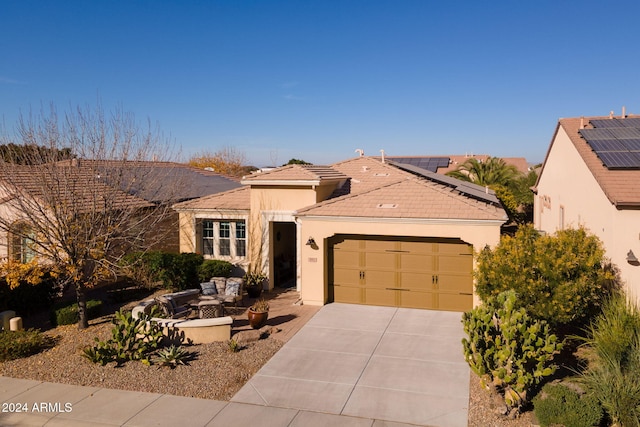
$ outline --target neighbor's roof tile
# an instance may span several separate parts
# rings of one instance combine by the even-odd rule
[[[319,182],[326,181],[347,179],[348,177],[333,168],[329,166],[315,165],[304,165],[295,164],[288,165],[265,172],[255,173],[251,175],[244,177],[242,181],[244,183],[250,184],[254,183],[259,184],[260,182],[267,181],[271,182],[276,181],[315,181]]]
[[[173,207],[178,210],[196,210],[205,209],[228,210],[250,210],[250,186],[244,186],[239,188],[231,190],[176,204]]]

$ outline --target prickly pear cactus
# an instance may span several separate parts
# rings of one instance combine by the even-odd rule
[[[506,291],[479,307],[463,315],[464,330],[468,337],[462,340],[465,358],[474,372],[479,375],[486,389],[493,386],[503,393],[505,402],[509,408],[519,409],[528,399],[527,393],[534,386],[538,384],[546,377],[553,374],[557,367],[551,363],[554,356],[563,347],[555,335],[550,334],[548,323],[531,319],[524,308],[516,308],[517,297],[514,291]]]
[[[474,372],[480,377],[483,387],[489,389],[492,382],[492,377],[491,373],[496,368],[493,359],[496,351],[495,340],[497,333],[493,320],[493,313],[484,307],[479,307],[471,311],[463,314],[463,319],[464,331],[469,337],[462,340],[465,359],[473,372]]]

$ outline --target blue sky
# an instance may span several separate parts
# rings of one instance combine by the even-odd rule
[[[640,113],[640,53],[636,47],[640,34],[640,2],[552,1],[377,1],[373,0],[267,1],[97,1],[51,1],[1,0],[0,5],[0,113],[7,129],[12,127],[20,114],[54,103],[60,111],[76,105],[95,105],[98,98],[105,111],[120,106],[141,121],[152,120],[181,147],[184,155],[231,146],[247,154],[249,163],[259,166],[284,163],[294,156],[320,165],[354,157],[356,147],[376,156],[381,148],[389,155],[483,154],[526,157],[530,162],[542,162],[558,118],[619,113],[623,104],[629,113]]]

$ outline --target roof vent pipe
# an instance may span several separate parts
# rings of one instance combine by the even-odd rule
[[[359,157],[363,157],[364,155],[364,150],[359,148],[354,151],[359,154]]]
[[[580,122],[580,129],[584,129],[584,116],[582,116]]]
[[[621,118],[625,119],[624,118],[626,117],[626,107],[624,106],[622,106],[622,114]]]
[[[609,114],[609,119],[613,119],[614,113],[614,112],[612,109]]]
[[[384,152],[384,150],[382,149],[380,150],[381,154],[381,160],[383,164],[385,163]]]

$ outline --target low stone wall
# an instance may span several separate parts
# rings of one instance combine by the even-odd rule
[[[163,329],[163,334],[170,343],[178,345],[182,342],[197,344],[202,344],[220,341],[228,341],[231,337],[231,326],[234,320],[229,316],[216,318],[204,319],[178,320],[154,318],[152,320],[157,322]]]
[[[182,342],[197,344],[211,343],[217,341],[226,341],[230,339],[233,320],[229,315],[224,317],[203,319],[175,319],[153,318],[151,320],[157,322],[162,328],[164,337],[169,343],[178,345]],[[156,304],[156,300],[150,299],[141,302],[132,309],[132,314],[134,318],[138,318],[141,314],[145,314],[149,315],[152,307]]]

